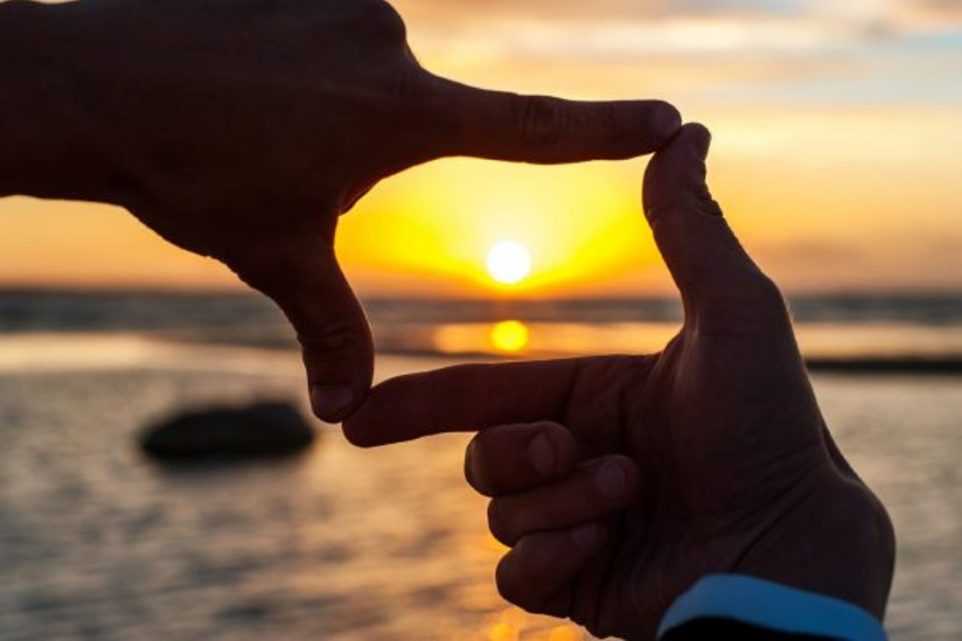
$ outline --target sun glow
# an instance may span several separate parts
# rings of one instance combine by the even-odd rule
[[[519,243],[511,241],[505,241],[494,245],[490,250],[487,257],[487,268],[489,274],[496,282],[507,285],[514,285],[519,283],[527,277],[531,272],[532,263],[529,251]]]

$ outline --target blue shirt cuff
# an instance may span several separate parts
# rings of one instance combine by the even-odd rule
[[[731,574],[705,576],[677,599],[665,614],[659,627],[658,638],[675,628],[694,620],[706,618],[725,618],[758,627],[786,633],[828,637],[848,641],[886,641],[887,637],[881,624],[873,615],[852,604],[833,598],[748,576]]]

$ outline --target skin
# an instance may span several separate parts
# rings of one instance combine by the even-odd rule
[[[338,218],[379,181],[412,166],[446,156],[474,156],[501,160],[546,163],[627,158],[651,152],[663,145],[681,124],[677,110],[660,101],[582,103],[480,90],[440,78],[423,69],[410,52],[402,18],[383,0],[87,0],[48,6],[14,0],[0,6],[0,194],[104,202],[123,206],[165,238],[182,248],[223,261],[246,282],[274,300],[290,319],[301,340],[314,412],[332,423],[348,415],[364,400],[371,383],[373,356],[371,336],[364,314],[337,262],[334,243]]]
[[[710,137],[703,127],[689,124],[649,164],[644,187],[644,208],[658,246],[682,294],[686,318],[679,334],[658,354],[541,362],[462,366],[390,380],[375,388],[367,404],[344,425],[347,437],[357,445],[374,446],[445,431],[483,428],[467,449],[466,476],[475,489],[493,498],[488,515],[493,534],[511,548],[497,568],[497,585],[506,599],[533,612],[571,618],[597,635],[651,640],[667,607],[699,578],[716,572],[745,574],[840,598],[883,617],[894,565],[894,534],[884,508],[847,464],[828,433],[801,358],[782,295],[742,249],[707,189],[705,163]]]

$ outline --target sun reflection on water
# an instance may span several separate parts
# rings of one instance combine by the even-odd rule
[[[528,327],[522,322],[515,320],[509,320],[496,323],[492,326],[489,334],[489,338],[492,346],[499,351],[511,353],[519,353],[527,347],[530,339],[530,333]]]
[[[503,610],[490,620],[484,637],[485,641],[584,641],[587,637],[581,628],[573,624],[567,623],[550,622],[546,625],[546,619],[542,617],[536,617],[528,614],[521,609],[512,607]]]
[[[430,333],[430,349],[446,355],[486,355],[549,358],[611,353],[656,353],[678,332],[678,324],[671,322],[582,323],[530,322],[513,319],[492,323],[454,323],[438,325]]]

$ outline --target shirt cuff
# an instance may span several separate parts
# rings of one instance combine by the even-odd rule
[[[820,636],[847,641],[886,641],[887,637],[881,624],[875,617],[855,605],[833,598],[744,575],[721,574],[704,577],[673,603],[664,616],[658,630],[659,639],[669,631],[694,620],[706,618],[724,618],[771,630],[793,634]]]

